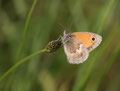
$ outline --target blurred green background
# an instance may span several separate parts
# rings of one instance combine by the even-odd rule
[[[90,53],[89,59],[82,64],[77,65],[73,65],[68,63],[62,47],[57,51],[53,53],[44,53],[31,59],[30,61],[23,64],[16,69],[15,73],[11,74],[3,80],[0,84],[0,91],[120,91],[120,0],[38,0],[32,15],[30,22],[29,28],[27,34],[25,38],[25,42],[20,59],[21,59],[39,50],[44,48],[49,41],[57,39],[63,33],[64,29],[66,29],[72,32],[92,32],[100,34],[104,38],[100,46]],[[21,43],[27,17],[32,5],[35,0],[0,0],[0,77],[11,67],[16,63],[17,63],[16,59],[19,47]],[[61,27],[63,26],[66,28]]]

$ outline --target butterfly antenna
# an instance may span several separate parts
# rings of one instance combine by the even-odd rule
[[[71,30],[73,23],[72,21],[70,25],[69,23],[68,29]]]
[[[66,28],[63,24],[59,24],[60,27],[62,27],[62,30],[66,30]]]
[[[68,34],[69,33],[65,27],[64,25],[60,24],[59,24],[63,29],[64,30],[64,34]]]

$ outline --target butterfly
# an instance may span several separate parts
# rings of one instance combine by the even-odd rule
[[[102,40],[102,36],[99,35],[94,33],[88,32],[77,32],[69,33],[65,30],[63,35],[62,38],[62,42],[64,46],[64,50],[66,55],[67,55],[68,62],[72,64],[78,64],[82,63],[88,58],[89,54],[89,52],[90,52],[94,49],[99,46]]]

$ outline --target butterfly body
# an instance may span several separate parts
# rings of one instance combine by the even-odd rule
[[[82,63],[88,58],[89,54],[89,52],[93,50],[95,48],[101,43],[102,39],[103,38],[99,35],[93,33],[87,32],[81,32],[67,33],[65,30],[64,32],[64,36],[63,34],[62,40],[64,47],[65,52],[67,56],[68,62],[72,64],[78,64]]]

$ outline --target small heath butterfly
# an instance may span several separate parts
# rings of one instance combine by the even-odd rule
[[[78,64],[82,63],[88,58],[89,54],[89,52],[90,52],[98,46],[99,46],[102,40],[102,37],[99,35],[94,33],[88,32],[80,32],[68,33],[65,29],[64,34],[62,37],[62,41],[64,46],[64,50],[67,56],[68,62],[72,64]]]

